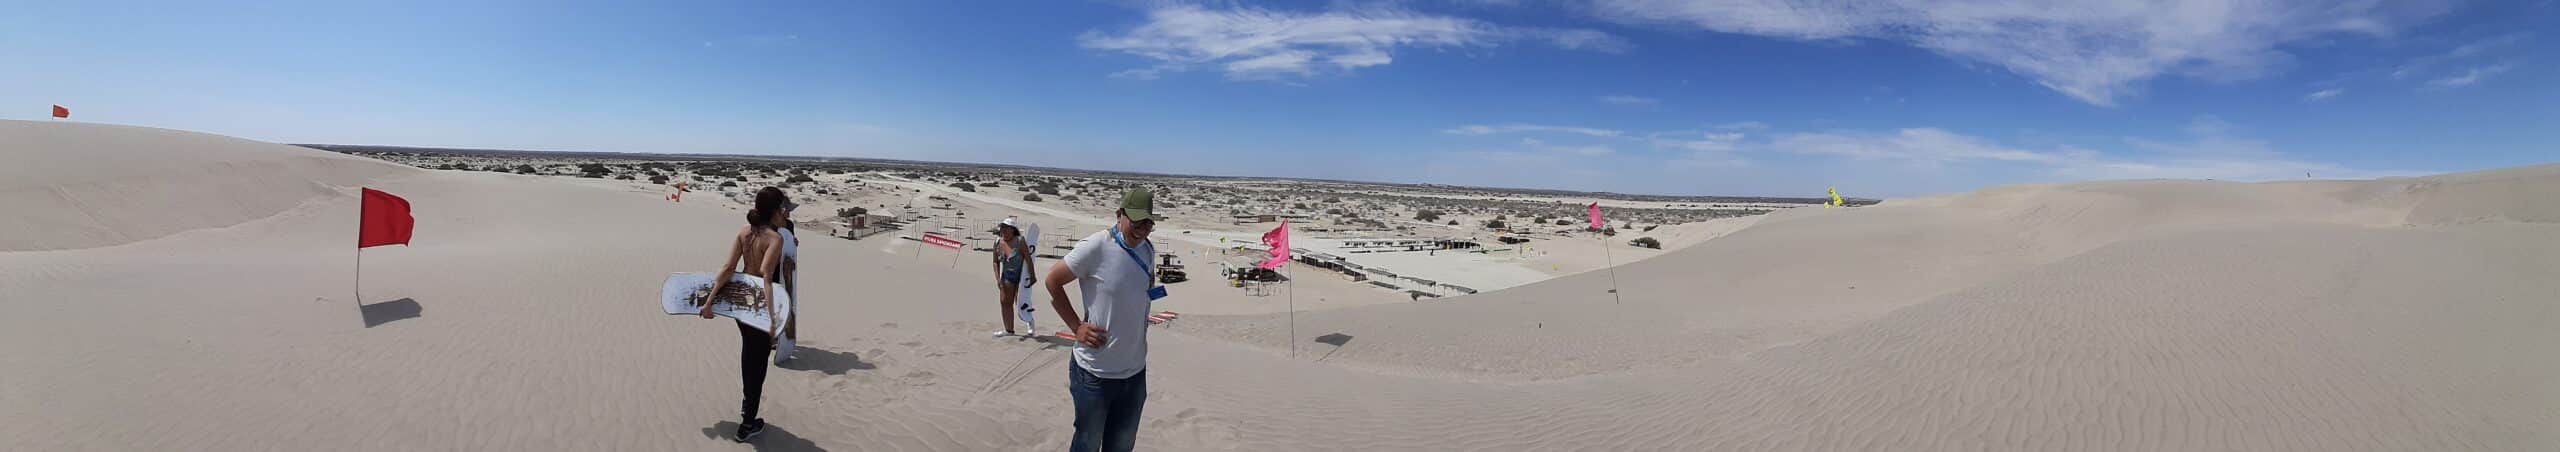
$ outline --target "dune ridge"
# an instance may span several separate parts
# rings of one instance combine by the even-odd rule
[[[292,146],[176,130],[98,124],[0,121],[0,136],[11,137],[0,151],[13,164],[0,170],[0,204],[13,208],[13,214],[0,218],[0,229],[13,232],[0,236],[0,251],[71,249],[119,245],[189,230],[228,226],[274,214],[370,179],[419,171],[406,166]]]

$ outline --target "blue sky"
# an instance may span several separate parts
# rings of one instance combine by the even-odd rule
[[[1929,1],[1640,0],[1240,2],[1109,1],[648,2],[314,2],[245,6],[139,2],[13,2],[0,24],[0,106],[0,119],[39,119],[57,102],[85,121],[197,130],[269,141],[557,150],[862,156],[1208,174],[1259,175],[1684,194],[1817,195],[1831,185],[1848,195],[1887,197],[1953,192],[2011,183],[2161,177],[2263,180],[2364,177],[2483,169],[2559,161],[2560,90],[2555,90],[2555,1],[2448,3],[2428,1]]]

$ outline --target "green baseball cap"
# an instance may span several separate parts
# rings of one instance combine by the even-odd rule
[[[1121,202],[1121,212],[1132,221],[1142,221],[1159,218],[1152,214],[1152,194],[1146,189],[1142,187],[1135,187],[1126,192]]]

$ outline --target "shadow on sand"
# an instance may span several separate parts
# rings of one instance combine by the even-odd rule
[[[1052,334],[1033,336],[1030,340],[1045,344],[1042,348],[1042,350],[1054,349],[1064,347],[1071,348],[1077,345],[1075,342]]]
[[[871,364],[860,361],[858,356],[851,353],[831,351],[806,345],[798,345],[795,350],[793,358],[777,366],[785,369],[805,371],[816,371],[831,375],[843,375],[851,370],[870,370],[876,368]]]
[[[398,320],[417,318],[421,316],[422,308],[419,303],[410,298],[403,298],[367,305],[360,304],[359,309],[366,328],[370,328]]]
[[[1333,353],[1338,351],[1354,338],[1353,336],[1336,332],[1315,338],[1314,342],[1325,344],[1333,345],[1334,348],[1315,361],[1320,362],[1330,357]]]
[[[823,451],[827,450],[810,440],[798,436],[767,419],[764,432],[752,439],[749,444],[759,451]],[[731,435],[739,425],[736,421],[723,421],[702,430],[704,437],[724,442],[732,441]]]

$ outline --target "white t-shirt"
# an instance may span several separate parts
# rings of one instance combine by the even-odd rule
[[[1144,370],[1147,351],[1147,331],[1150,300],[1147,293],[1152,285],[1151,275],[1137,260],[1155,256],[1151,243],[1134,244],[1135,257],[1115,241],[1112,230],[1106,229],[1086,238],[1064,256],[1063,261],[1076,276],[1080,291],[1083,320],[1105,330],[1106,342],[1101,348],[1090,348],[1079,344],[1073,350],[1075,364],[1099,378],[1119,379],[1131,377]]]

